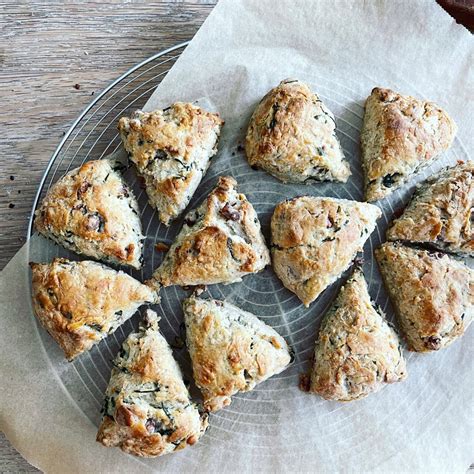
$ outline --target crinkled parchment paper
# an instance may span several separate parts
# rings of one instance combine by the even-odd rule
[[[29,298],[28,259],[48,261],[55,255],[67,255],[61,249],[36,236],[4,269],[0,278],[0,426],[14,445],[31,463],[48,472],[138,472],[150,470],[167,472],[292,471],[397,471],[464,472],[473,460],[473,328],[457,343],[439,353],[424,355],[407,353],[409,379],[360,401],[341,405],[299,392],[297,375],[308,368],[319,321],[341,282],[332,286],[308,310],[301,306],[295,296],[283,288],[270,268],[258,275],[248,276],[239,284],[211,287],[209,291],[255,313],[276,328],[298,352],[294,366],[248,393],[237,395],[230,407],[212,416],[210,432],[193,448],[156,460],[139,460],[95,443],[101,401],[109,376],[110,362],[121,342],[138,322],[139,314],[93,350],[70,365],[64,361],[59,349],[33,318]],[[407,200],[415,182],[451,162],[468,159],[473,147],[473,37],[432,1],[222,0],[146,105],[150,109],[178,100],[192,101],[204,97],[214,104],[226,121],[219,152],[190,205],[195,206],[215,184],[218,174],[232,173],[259,213],[267,239],[271,211],[279,200],[306,193],[362,200],[358,141],[364,101],[373,87],[380,86],[436,101],[449,111],[459,125],[459,134],[450,152],[409,185],[379,204],[384,214],[365,248],[365,275],[369,282],[371,295],[393,321],[393,315],[372,257],[372,249],[380,243],[394,211]],[[284,185],[265,173],[251,170],[244,158],[241,146],[250,112],[265,92],[287,76],[306,80],[336,115],[339,136],[354,173],[347,184]],[[182,318],[179,303],[185,291],[174,287],[163,290],[160,311],[163,331],[170,343],[178,333]],[[147,250],[149,256],[156,238],[170,242],[179,229],[180,221],[166,231],[155,223],[148,235]],[[186,349],[175,352],[187,378],[191,378]],[[145,277],[153,270],[149,264]]]

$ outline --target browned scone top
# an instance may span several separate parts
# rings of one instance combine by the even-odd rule
[[[201,416],[195,404],[191,402],[188,391],[183,381],[180,369],[167,342],[159,332],[157,314],[148,309],[144,320],[137,333],[132,333],[124,342],[120,351],[115,359],[109,384],[106,391],[104,405],[102,410],[103,416],[97,435],[97,441],[108,447],[119,447],[126,453],[143,457],[156,457],[183,449],[187,446],[195,444],[204,433],[208,425],[207,414]]]
[[[271,260],[261,230],[257,214],[245,195],[236,191],[237,182],[232,177],[220,177],[217,186],[197,209],[191,211],[187,214],[182,228],[169,250],[160,266],[155,272],[150,283],[158,287],[174,285],[194,285],[238,282],[245,275],[261,271]]]
[[[217,153],[218,140],[223,122],[218,114],[208,112],[192,104],[177,102],[166,109],[149,112],[137,111],[130,117],[121,117],[118,126],[122,140],[131,160],[136,166],[139,174],[144,177],[146,188],[150,203],[159,213],[160,220],[167,225],[184,210],[209,166],[211,157]]]
[[[285,287],[294,292],[307,307],[312,302],[350,266],[358,251],[361,251],[365,242],[375,228],[376,220],[382,215],[378,207],[370,204],[347,200],[324,197],[303,196],[281,202],[276,206],[271,222],[273,268]]]
[[[457,130],[456,125],[446,112],[432,102],[420,100],[410,96],[404,96],[388,89],[374,88],[366,102],[363,126],[361,132],[362,164],[365,176],[366,201],[375,201],[383,198],[405,183],[416,173],[433,162],[439,154],[450,147]]]
[[[186,329],[186,341],[192,361],[194,378],[203,395],[205,408],[210,411],[216,411],[231,404],[231,395],[252,390],[257,384],[284,370],[292,360],[291,351],[284,339],[272,328],[261,321],[254,315],[224,301],[203,299],[192,297],[183,301]]]
[[[335,181],[346,182],[351,173],[348,164],[344,158],[343,152],[335,132],[336,126],[334,116],[325,106],[317,95],[311,91],[307,85],[296,79],[286,79],[266,94],[257,106],[250,121],[246,137],[246,155],[251,166],[261,168],[284,182],[307,183],[314,181]]]
[[[341,289],[337,297],[324,317],[316,344],[314,365],[311,374],[310,390],[329,400],[348,401],[360,399],[383,388],[386,384],[401,381],[407,376],[406,366],[398,336],[386,321],[384,317],[376,311],[371,302],[364,276],[360,269],[356,269],[351,277]]]
[[[474,256],[474,166],[473,162],[459,164],[453,167],[447,168],[432,176],[418,187],[403,214],[393,222],[387,233],[387,238],[392,241],[397,240],[427,244],[438,249],[461,255]]]
[[[88,261],[77,262],[56,258],[49,264],[30,263],[32,271],[32,291],[33,307],[35,314],[44,327],[60,346],[69,360],[88,350],[95,344],[112,333],[124,322],[133,315],[141,304],[158,302],[160,300],[151,289],[123,272],[114,270],[96,262]]]
[[[119,265],[128,265],[137,269],[142,266],[142,258],[143,236],[137,201],[117,170],[121,167],[120,163],[105,159],[90,161],[68,173],[54,184],[49,190],[35,214],[35,227],[37,231],[68,249],[80,254]]]
[[[416,249],[396,243],[384,243],[375,253],[385,285],[395,309],[410,349],[419,352],[435,351],[445,347],[464,334],[472,320],[474,312],[474,271],[462,263],[446,255]]]

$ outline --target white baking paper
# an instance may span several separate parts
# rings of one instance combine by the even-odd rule
[[[110,361],[124,338],[137,325],[139,314],[123,325],[116,333],[71,364],[65,362],[57,346],[34,320],[29,299],[28,260],[47,261],[57,255],[71,255],[40,237],[33,237],[0,274],[0,428],[28,461],[46,472],[335,472],[389,471],[408,472],[464,472],[474,459],[473,398],[473,330],[443,352],[425,355],[406,353],[409,377],[405,382],[389,386],[364,400],[343,405],[298,391],[298,375],[308,368],[319,321],[341,283],[334,284],[308,310],[302,307],[296,297],[284,289],[270,268],[257,275],[245,277],[242,283],[208,288],[209,292],[253,312],[277,329],[297,351],[294,366],[246,394],[236,395],[231,406],[211,416],[211,428],[197,445],[175,454],[152,460],[137,459],[94,442],[100,417],[99,409],[110,371]],[[257,210],[268,239],[268,225],[275,203],[300,194],[324,195],[362,200],[362,182],[358,146],[364,99],[378,85],[435,101],[448,110],[460,127],[453,148],[412,183],[379,204],[384,214],[366,246],[364,270],[372,296],[393,321],[393,313],[372,257],[372,250],[383,240],[385,229],[393,214],[407,200],[415,182],[457,159],[467,160],[473,148],[472,119],[474,104],[472,36],[432,1],[221,0],[145,107],[149,110],[178,100],[193,101],[204,97],[219,110],[226,122],[218,153],[191,203],[194,207],[214,185],[220,174],[232,174]],[[336,116],[339,137],[354,174],[347,184],[285,185],[261,171],[250,170],[242,150],[246,124],[255,105],[268,90],[286,77],[297,77],[310,84]],[[162,318],[162,330],[170,343],[179,332],[182,319],[179,303],[186,292],[173,286],[162,291],[162,302],[157,308]],[[171,242],[181,226],[179,221],[167,230],[153,222],[147,232],[147,267],[138,277],[147,278],[160,259],[152,250],[156,240]],[[186,350],[174,351],[187,379],[191,377]]]

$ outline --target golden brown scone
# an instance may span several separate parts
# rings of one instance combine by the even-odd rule
[[[273,268],[285,287],[294,292],[307,307],[312,302],[349,267],[357,252],[362,250],[364,243],[373,231],[381,212],[375,205],[347,200],[324,197],[304,196],[281,202],[276,206],[271,223]]]
[[[145,318],[137,333],[132,333],[125,341],[115,360],[102,411],[103,417],[97,436],[97,441],[108,447],[120,447],[124,452],[143,457],[156,457],[183,449],[187,446],[195,444],[204,433],[208,425],[207,414],[201,415],[195,404],[191,402],[188,391],[183,381],[180,369],[167,342],[159,332],[157,314],[148,309]]]
[[[465,265],[445,255],[416,249],[395,243],[384,243],[375,253],[386,287],[396,311],[410,350],[420,352],[436,351],[450,344],[465,332],[472,320],[474,311],[474,271]]]
[[[433,103],[416,99],[410,96],[403,96],[389,89],[374,88],[366,102],[363,126],[361,132],[362,164],[365,176],[366,201],[374,201],[384,198],[406,182],[416,173],[433,162],[441,152],[449,148],[457,131],[456,125],[446,112]]]
[[[445,169],[431,177],[418,187],[411,200],[401,217],[395,220],[387,233],[387,239],[392,241],[397,240],[427,244],[438,249],[461,255],[466,255],[474,257],[474,166],[473,161]]]
[[[251,166],[261,168],[284,182],[303,183],[318,181],[335,181],[346,182],[351,173],[349,166],[344,157],[342,149],[335,133],[336,127],[334,116],[325,106],[317,95],[312,92],[306,84],[294,79],[286,79],[265,95],[256,108],[250,121],[246,137],[246,155]]]
[[[161,265],[155,272],[149,283],[157,287],[175,285],[194,285],[238,282],[245,275],[261,271],[271,260],[260,227],[258,217],[253,207],[244,195],[236,191],[237,182],[232,177],[220,177],[217,186],[197,209],[190,211],[186,216],[183,227],[166,255]]]
[[[158,210],[160,220],[167,225],[185,209],[209,166],[211,157],[217,153],[218,140],[223,122],[218,114],[211,113],[189,103],[177,102],[166,109],[149,112],[136,111],[130,118],[122,117],[118,126],[124,145],[132,162],[136,165],[138,173],[145,179],[146,190],[151,206]]]
[[[151,289],[123,272],[114,270],[96,262],[88,261],[77,262],[56,258],[49,264],[30,263],[32,271],[32,290],[33,308],[36,316],[48,332],[60,346],[69,360],[88,350],[117,329],[124,322],[131,317],[142,304],[159,302],[159,298]]]
[[[128,265],[138,269],[142,266],[142,250],[144,238],[136,199],[117,170],[123,167],[120,163],[106,159],[90,161],[68,173],[51,187],[35,214],[35,227],[37,231],[68,249],[80,254],[119,265]]]
[[[283,338],[273,329],[261,321],[254,315],[224,301],[203,299],[192,297],[183,301],[186,329],[186,339],[192,362],[195,382],[203,394],[205,408],[210,411],[216,411],[230,404],[232,395],[238,392],[250,391],[259,383],[284,370],[292,360],[292,352]]]
[[[341,289],[336,299],[324,317],[316,344],[314,364],[311,375],[310,390],[329,400],[348,401],[360,399],[383,388],[386,384],[400,381],[407,377],[406,366],[398,336],[382,315],[378,313],[372,305],[363,273],[360,269],[356,269],[351,277]]]

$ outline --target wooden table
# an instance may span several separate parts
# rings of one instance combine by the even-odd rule
[[[13,1],[0,4],[0,32],[0,93],[2,108],[1,121],[0,188],[0,270],[24,243],[30,210],[39,180],[51,155],[64,133],[83,108],[91,101],[93,95],[133,65],[161,50],[191,38],[210,12],[217,0],[193,0],[138,4],[75,2],[64,4],[57,2],[20,3]],[[37,472],[14,449],[0,432],[0,472]],[[450,14],[457,15],[466,24],[472,23],[472,0],[439,0],[452,9]]]

